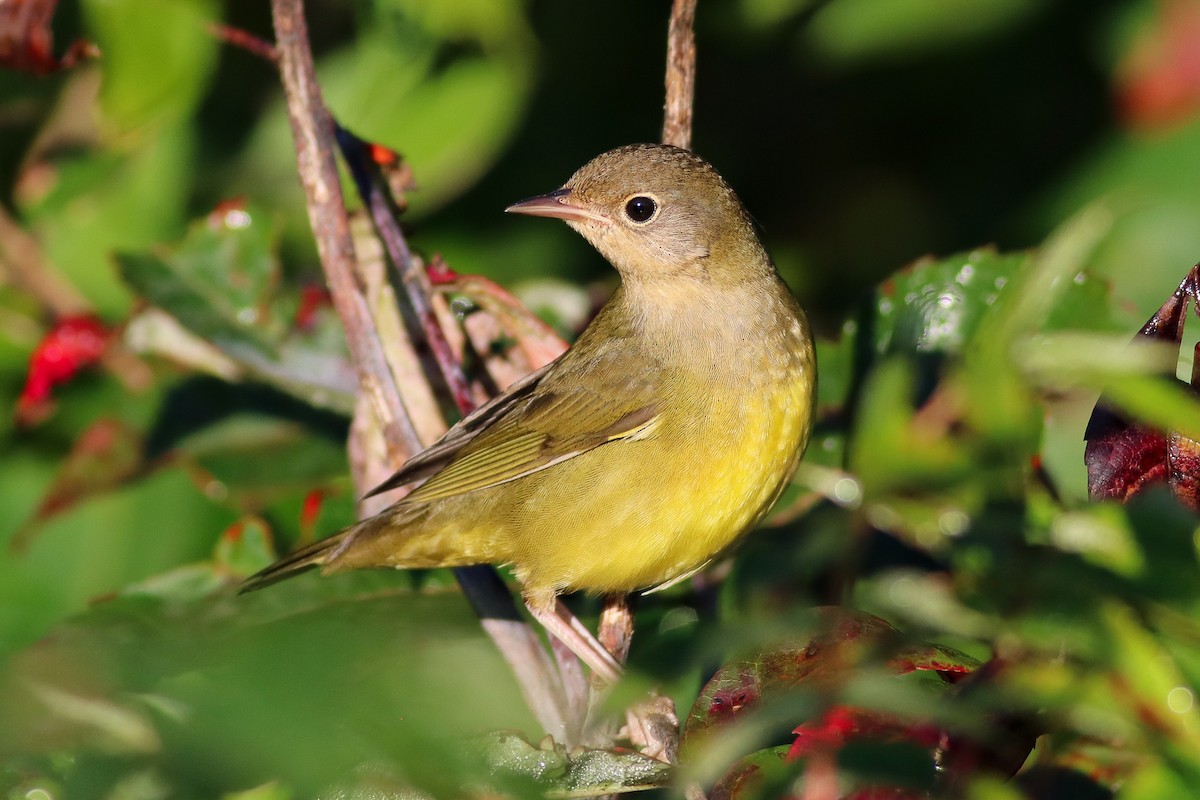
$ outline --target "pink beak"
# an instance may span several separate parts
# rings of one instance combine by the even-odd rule
[[[562,188],[552,192],[520,201],[509,206],[504,210],[508,213],[515,213],[533,216],[548,217],[579,222],[590,220],[608,222],[607,218],[577,205],[567,202],[571,189]]]

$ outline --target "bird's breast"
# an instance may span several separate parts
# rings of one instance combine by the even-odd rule
[[[802,318],[767,336],[751,337],[732,350],[706,359],[711,343],[692,342],[690,358],[677,365],[659,363],[666,397],[651,436],[609,444],[563,464],[562,479],[589,487],[585,497],[576,497],[529,530],[515,561],[528,587],[623,593],[659,585],[697,569],[727,548],[764,515],[789,480],[808,438],[814,383],[811,346]],[[549,499],[555,487],[544,487]]]

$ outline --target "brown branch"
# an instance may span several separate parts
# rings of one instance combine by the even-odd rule
[[[269,42],[243,29],[222,23],[213,23],[208,26],[209,33],[219,40],[248,52],[273,64],[278,63],[279,55],[277,48]]]
[[[355,276],[355,256],[335,158],[334,127],[317,83],[301,0],[273,0],[272,6],[280,73],[296,150],[299,175],[305,192],[308,215],[335,308],[344,326],[348,345],[358,370],[361,390],[369,396],[382,424],[382,432],[390,454],[399,460],[420,450],[420,442],[389,369],[369,309]]]
[[[623,664],[627,659],[634,631],[631,596],[620,594],[608,596],[600,617],[598,636],[601,643]]]
[[[668,33],[667,61],[665,82],[666,96],[662,139],[663,143],[690,149],[691,143],[696,62],[696,49],[694,33],[694,24],[697,0],[673,0]]]
[[[439,322],[432,303],[432,289],[426,272],[413,256],[397,220],[400,210],[377,164],[368,157],[368,145],[348,131],[338,128],[337,137],[344,158],[347,162],[387,257],[399,277],[407,299],[440,372],[460,413],[464,416],[472,412],[476,404],[461,366]]]

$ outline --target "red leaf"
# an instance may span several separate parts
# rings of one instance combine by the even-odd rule
[[[1142,426],[1132,424],[1114,415],[1098,410],[1091,416],[1096,428],[1089,427],[1089,437],[1085,452],[1085,461],[1088,467],[1089,496],[1094,500],[1113,499],[1123,502],[1140,493],[1147,487],[1167,481],[1167,439],[1160,433]]]
[[[400,160],[400,156],[392,149],[377,143],[370,143],[368,146],[370,158],[377,164],[381,166],[395,166]]]
[[[99,52],[95,45],[84,40],[78,40],[71,45],[60,59],[53,55],[53,34],[50,26],[58,0],[7,0],[0,3],[0,65],[15,70],[41,75],[49,74],[70,67],[84,59],[98,56]]]
[[[452,284],[460,278],[460,275],[448,265],[440,255],[435,255],[430,261],[427,267],[427,274],[431,283],[436,286],[440,286]]]
[[[689,714],[684,743],[720,726],[772,695],[809,683],[837,686],[857,664],[877,653],[886,657],[885,665],[897,675],[920,671],[935,671],[948,683],[954,682],[955,676],[969,674],[979,665],[975,660],[950,648],[924,643],[906,646],[901,633],[883,619],[865,613],[833,608],[817,609],[822,624],[818,632],[806,640],[786,643],[727,663],[705,686]]]
[[[1087,467],[1089,495],[1094,500],[1113,499],[1124,502],[1151,486],[1166,482],[1179,500],[1195,510],[1200,510],[1200,444],[1175,432],[1162,432],[1128,420],[1107,407],[1102,394],[1094,410],[1085,433],[1086,445],[1084,459]],[[1134,338],[1168,342],[1180,346],[1189,303],[1196,302],[1200,314],[1200,264],[1190,270],[1173,294],[1145,324]],[[1197,378],[1194,374],[1191,389],[1197,391]]]
[[[907,740],[928,748],[936,747],[943,738],[942,731],[933,725],[925,724],[909,724],[888,715],[843,705],[837,705],[830,708],[817,719],[805,723],[795,728],[793,732],[797,736],[788,753],[788,759],[804,758],[818,751],[836,750],[848,741],[863,738],[879,741]]]
[[[323,489],[314,489],[307,493],[303,502],[300,518],[300,533],[302,541],[311,541],[315,540],[316,526],[323,505],[327,495]]]
[[[31,355],[26,382],[18,401],[16,413],[17,421],[22,424],[31,424],[45,418],[51,411],[50,395],[54,387],[69,380],[81,369],[98,362],[110,341],[111,333],[97,318],[90,316],[64,317],[48,332]]]
[[[326,287],[313,284],[308,284],[301,288],[300,302],[294,316],[294,323],[297,329],[304,331],[310,330],[314,324],[318,310],[331,305],[332,299],[329,291]]]

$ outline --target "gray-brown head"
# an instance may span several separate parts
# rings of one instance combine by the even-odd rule
[[[748,216],[732,189],[708,163],[689,151],[668,145],[638,144],[610,150],[582,166],[561,189],[511,205],[506,211],[562,219],[581,234],[627,278],[644,279],[706,274],[712,277],[738,278],[740,272],[759,273],[769,262],[755,234]]]

